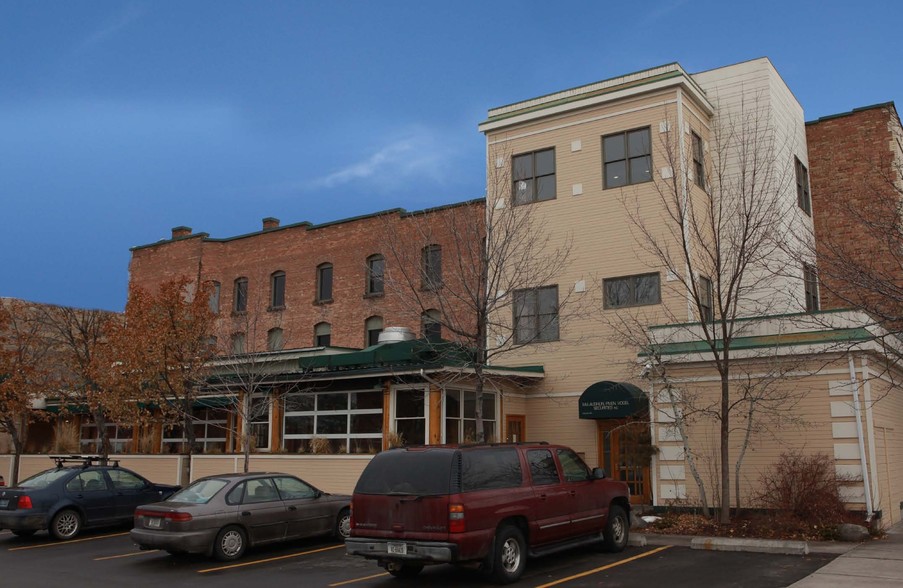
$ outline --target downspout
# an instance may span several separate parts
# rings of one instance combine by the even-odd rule
[[[848,354],[848,358],[853,398],[853,404],[860,458],[867,512],[866,515],[866,522],[870,523],[873,516],[873,510],[871,490],[867,465],[863,430],[861,419],[861,412],[859,402],[859,395],[857,378],[852,354]]]
[[[874,418],[872,407],[870,377],[867,359],[862,359],[860,362],[863,375],[863,403],[865,408],[866,434],[868,438],[869,451],[868,452],[870,471],[870,475],[872,483],[871,487],[873,507],[876,509],[874,514],[880,517],[881,507],[879,480],[877,465]]]
[[[677,88],[677,139],[679,150],[680,170],[672,170],[672,174],[676,174],[680,183],[681,213],[683,220],[681,229],[682,237],[688,251],[688,255],[692,257],[693,249],[690,239],[688,212],[689,208],[688,173],[686,162],[684,130],[683,101],[682,88]],[[687,318],[690,323],[695,319],[695,306],[692,294],[693,281],[696,277],[691,274],[690,262],[685,262],[685,274],[687,278]]]

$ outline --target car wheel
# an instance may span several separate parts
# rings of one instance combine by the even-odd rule
[[[613,505],[609,508],[608,519],[603,535],[604,535],[602,546],[606,551],[613,552],[621,552],[627,545],[629,534],[629,523],[627,514],[621,506]]]
[[[11,530],[12,534],[18,537],[29,537],[35,534],[37,530]]]
[[[526,544],[522,532],[516,527],[508,525],[498,529],[495,538],[491,564],[491,574],[494,581],[503,584],[511,583],[517,581],[522,575],[526,565]]]
[[[52,519],[49,529],[50,534],[58,540],[67,540],[75,537],[81,529],[82,523],[81,516],[75,510],[69,509],[65,509],[58,512]]]
[[[340,511],[337,517],[334,533],[335,538],[343,541],[350,536],[350,532],[351,518],[349,509],[345,508]]]
[[[416,577],[422,570],[424,566],[423,564],[405,563],[393,563],[388,564],[386,568],[389,573],[393,576],[400,579],[408,579]]]
[[[247,545],[247,536],[245,532],[242,528],[235,526],[230,526],[224,528],[217,534],[213,548],[213,554],[219,561],[231,561],[240,558],[245,552]]]

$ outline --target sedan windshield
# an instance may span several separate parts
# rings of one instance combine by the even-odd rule
[[[205,504],[211,500],[219,491],[227,485],[228,481],[219,479],[209,479],[198,481],[171,496],[168,500],[170,502],[179,502],[197,504]]]
[[[71,474],[73,470],[65,469],[50,469],[35,475],[19,483],[18,486],[23,488],[42,489],[47,487],[56,481]]]

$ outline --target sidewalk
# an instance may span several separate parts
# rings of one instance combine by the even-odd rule
[[[903,585],[903,523],[898,523],[889,530],[885,539],[870,541],[859,545],[834,560],[806,578],[791,585],[795,588],[825,588],[858,586],[865,587],[891,587],[898,588]]]

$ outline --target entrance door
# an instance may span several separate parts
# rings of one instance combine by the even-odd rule
[[[600,462],[607,475],[616,480],[626,482],[630,489],[630,504],[651,504],[651,478],[650,465],[652,453],[652,447],[648,422],[643,419],[620,420],[597,420]]]
[[[525,435],[525,427],[526,419],[525,415],[517,415],[509,414],[506,418],[505,441],[510,443],[517,442],[522,442],[526,440]]]

